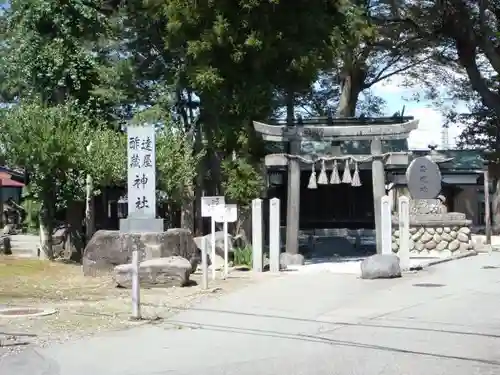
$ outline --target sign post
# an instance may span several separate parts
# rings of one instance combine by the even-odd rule
[[[216,280],[216,275],[215,258],[216,254],[215,231],[215,226],[216,222],[215,220],[215,216],[218,210],[225,206],[225,200],[223,196],[212,196],[208,197],[202,197],[202,217],[211,217],[211,252],[212,280]]]
[[[227,278],[229,273],[228,266],[228,223],[237,221],[237,205],[232,204],[222,206],[216,213],[215,218],[215,222],[223,222],[224,247],[224,278]]]

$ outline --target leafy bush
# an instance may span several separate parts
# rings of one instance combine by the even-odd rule
[[[224,177],[223,186],[226,196],[236,203],[242,208],[249,208],[252,200],[259,197],[264,185],[264,181],[262,175],[258,169],[248,161],[240,156],[234,160],[225,160],[222,164],[222,168]]]
[[[252,246],[248,245],[242,248],[235,248],[234,251],[234,265],[237,266],[248,266],[250,269],[252,266]]]

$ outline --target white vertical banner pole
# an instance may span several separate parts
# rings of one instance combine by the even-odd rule
[[[224,242],[224,278],[228,278],[228,244],[228,224],[227,220],[224,220],[223,224]]]
[[[137,320],[141,320],[140,303],[140,292],[139,271],[139,266],[140,262],[139,257],[139,252],[137,248],[137,244],[134,244],[134,248],[132,252],[132,312],[132,319]]]
[[[258,272],[262,272],[263,270],[262,237],[262,200],[258,198],[252,201],[252,265],[253,271]]]
[[[280,200],[277,198],[272,198],[269,202],[270,207],[269,212],[269,260],[270,272],[280,272],[280,206]]]
[[[216,247],[215,234],[216,226],[215,228],[216,221],[215,223],[215,219],[212,215],[211,220],[211,258],[212,276],[212,280],[216,280],[216,266],[215,262],[216,254]]]
[[[398,200],[399,226],[399,246],[398,255],[400,259],[400,266],[402,270],[410,270],[410,256],[409,241],[410,237],[409,226],[410,219],[409,204],[409,198],[405,196],[401,196]]]
[[[392,218],[390,198],[386,195],[381,198],[381,220],[382,254],[392,254]]]
[[[208,257],[207,251],[206,236],[202,236],[201,242],[202,250],[202,289],[204,290],[208,289],[208,262],[207,255]]]

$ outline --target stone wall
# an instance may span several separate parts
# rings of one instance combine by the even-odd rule
[[[423,225],[417,226],[410,226],[410,256],[415,257],[448,257],[457,253],[466,252],[473,249],[473,243],[471,237],[471,231],[468,225],[464,226],[457,226],[435,225],[433,226]],[[392,236],[392,248],[393,252],[397,253],[399,249],[399,238],[400,234],[397,226],[393,225]]]

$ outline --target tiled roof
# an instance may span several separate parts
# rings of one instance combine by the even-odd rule
[[[450,163],[451,165],[451,170],[461,171],[474,170],[479,170],[483,169],[483,158],[481,150],[435,150],[444,156],[453,159]],[[429,150],[412,150],[413,156],[424,156],[428,154]]]

